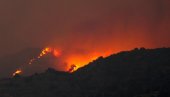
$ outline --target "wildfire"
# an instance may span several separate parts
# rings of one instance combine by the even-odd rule
[[[45,47],[47,48],[42,49],[41,53],[36,57],[31,59],[30,60],[28,63],[30,65],[35,61],[46,55],[50,53],[54,53],[52,54],[57,57],[60,55],[60,52],[55,49],[49,47]],[[18,74],[21,74],[22,72],[22,70],[20,69],[16,70],[12,75],[14,76]]]
[[[35,61],[48,54],[51,53],[55,56],[58,57],[60,56],[60,51],[50,47],[45,47],[47,48],[42,49],[41,53],[36,57],[38,58],[32,58],[29,62],[30,65]]]
[[[17,70],[13,73],[13,76],[18,75],[22,73],[22,70],[19,69]]]
[[[47,47],[45,48],[44,48],[38,56],[39,57],[30,59],[29,63],[28,64],[30,65],[35,61],[38,59],[39,59],[47,54],[52,52],[52,48]]]
[[[93,53],[83,54],[83,56],[80,52],[80,54],[69,54],[63,55],[60,50],[53,48],[49,47],[45,47],[47,48],[42,49],[40,53],[41,54],[37,54],[39,55],[29,60],[28,63],[24,64],[26,65],[28,64],[30,65],[34,63],[36,61],[42,58],[42,57],[47,55],[48,54],[52,54],[57,58],[62,59],[59,61],[63,61],[60,63],[66,63],[67,65],[62,64],[64,65],[64,68],[63,68],[59,70],[69,72],[71,73],[75,71],[79,68],[85,66],[83,65],[87,65],[90,62],[96,59],[100,56],[103,55],[101,56],[106,56],[110,54],[110,52],[104,52],[100,53],[102,52],[95,53],[97,52]],[[12,75],[14,76],[18,74],[21,74],[24,67],[18,67],[21,69],[16,70]]]
[[[52,49],[53,48],[47,47],[43,49],[37,58],[40,58],[45,55],[52,52],[54,50]]]
[[[73,72],[82,67],[86,65],[90,62],[96,59],[101,56],[105,57],[106,56],[110,54],[110,52],[98,52],[100,53],[94,52],[96,53],[91,53],[84,55],[79,54],[75,54],[68,56],[68,58],[64,61],[66,61],[68,65],[66,70],[70,71],[68,72]],[[75,65],[72,65],[73,64]]]

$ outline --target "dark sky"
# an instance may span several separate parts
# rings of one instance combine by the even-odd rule
[[[148,48],[161,47],[170,47],[170,1],[168,0],[0,0],[0,42],[1,46],[0,50],[1,56],[9,53],[13,53],[21,50],[28,47],[34,47],[55,46],[64,50],[71,51],[82,50],[80,49],[91,51],[101,51],[101,52],[110,50],[114,52],[130,49],[136,47],[141,47],[143,46]]]
[[[55,65],[57,69],[68,65],[75,64],[81,66],[101,55],[105,56],[122,50],[127,50],[132,49],[138,47],[155,48],[160,47],[170,47],[170,0],[0,0],[0,57],[10,54],[22,51],[23,49],[30,48],[41,48],[49,46],[56,48],[62,51],[62,56],[56,60],[68,63],[65,65]],[[23,64],[17,64],[17,55],[12,61],[8,62],[8,58],[5,64],[0,64],[0,69],[1,73],[5,76],[10,75],[18,68]],[[24,69],[27,69],[27,71],[31,71],[33,69],[38,70],[43,66],[35,67],[39,65],[32,65],[31,70],[24,65]],[[18,56],[18,58],[26,58],[22,56]],[[1,59],[2,63],[6,59]]]

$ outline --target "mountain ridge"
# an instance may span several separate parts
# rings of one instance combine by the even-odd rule
[[[37,74],[27,77],[16,76],[13,78],[0,81],[0,96],[5,97],[11,97],[9,96],[16,97],[169,97],[170,95],[170,54],[170,48],[166,48],[148,49],[143,48],[137,49],[129,51],[125,51],[105,57],[100,57],[92,62],[72,73],[62,72],[56,71],[53,69],[49,69],[43,73]]]

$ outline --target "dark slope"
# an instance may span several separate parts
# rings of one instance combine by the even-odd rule
[[[147,49],[141,48],[143,49],[135,49],[131,51],[121,52],[117,54],[112,55],[106,58],[99,57],[98,59],[90,63],[84,67],[71,74],[63,72],[58,72],[52,69],[47,70],[45,73],[40,74],[36,74],[29,77],[16,77],[11,79],[1,80],[0,83],[0,97],[170,97],[170,48],[151,49]]]
[[[80,69],[76,72],[74,74],[75,80],[77,77],[77,81],[80,82],[79,87],[81,87],[81,92],[85,92],[83,93],[90,95],[91,97],[94,95],[98,95],[95,97],[133,97],[139,95],[153,95],[151,94],[158,95],[163,95],[160,97],[166,97],[164,92],[169,91],[166,93],[169,93],[170,91],[170,50],[169,48],[155,49],[150,49],[145,50],[144,48],[140,49],[136,49],[131,51],[118,53],[119,54],[112,55],[106,58],[104,58],[100,57],[99,59]],[[170,94],[167,96],[170,97]],[[148,96],[151,97],[153,96]]]

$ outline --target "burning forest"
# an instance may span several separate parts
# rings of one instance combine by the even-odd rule
[[[170,37],[170,0],[0,0],[0,97],[169,97],[170,69],[169,65],[170,63]]]
[[[56,64],[56,67],[52,67],[59,71],[62,71],[71,73],[77,70],[77,69],[82,67],[86,65],[90,62],[91,62],[101,56],[105,56],[108,54],[104,53],[94,53],[85,55],[77,54],[67,54],[63,52],[65,51],[62,51],[62,50],[50,47],[45,47],[45,48],[41,50],[39,54],[30,59],[27,63],[23,63],[23,65],[21,65],[18,67],[17,67],[16,71],[12,73],[12,76],[20,75],[24,74],[24,73],[27,68],[27,66],[33,66],[38,64],[33,64],[40,60],[43,60],[43,58],[49,55],[53,56],[53,58],[55,58],[61,62],[59,63],[53,63]],[[57,64],[61,64],[63,67],[62,69],[58,68]],[[36,73],[34,72],[32,72],[32,73]],[[50,60],[49,58],[48,60]],[[46,67],[48,67],[47,65]],[[31,73],[31,69],[30,71]]]

